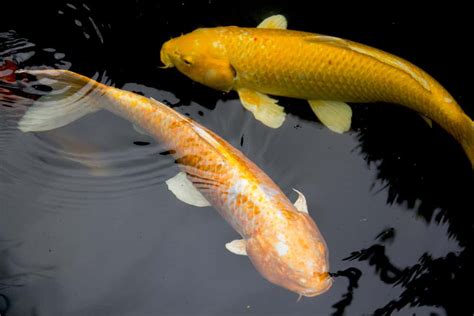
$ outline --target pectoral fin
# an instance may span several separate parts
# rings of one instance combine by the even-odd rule
[[[247,255],[246,248],[246,244],[245,240],[241,239],[239,240],[234,240],[231,242],[225,244],[226,249],[230,251],[232,253],[239,255]]]
[[[257,28],[276,29],[286,29],[287,27],[287,21],[284,15],[273,15],[263,20],[257,27]]]
[[[187,177],[184,172],[181,172],[172,178],[166,181],[167,186],[170,191],[180,200],[188,204],[199,207],[203,207],[210,206],[210,204],[202,194],[198,191]]]
[[[308,214],[309,214],[308,211],[306,199],[304,195],[299,191],[293,188],[294,191],[298,194],[298,198],[295,202],[294,205],[298,211]]]
[[[349,130],[351,125],[352,111],[349,105],[343,102],[336,101],[314,100],[308,100],[311,108],[321,122],[331,130],[337,133],[341,133],[345,132]]]
[[[252,112],[255,118],[260,121],[267,126],[272,128],[276,128],[280,127],[283,123],[286,115],[283,108],[277,104],[277,100],[271,98],[266,95],[252,90],[246,89],[239,89],[238,92],[239,96],[244,108]]]

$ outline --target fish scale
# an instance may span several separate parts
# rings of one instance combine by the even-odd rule
[[[255,210],[250,210],[236,200],[228,200],[228,193],[234,183],[244,180],[249,181],[249,186],[243,188],[241,194],[254,201],[254,207],[262,210],[263,214],[266,208],[264,203],[258,203],[260,191],[249,189],[253,186],[255,187],[263,185],[273,188],[279,192],[278,200],[283,200],[288,208],[293,208],[291,204],[273,182],[245,157],[231,148],[215,134],[201,126],[203,131],[222,144],[219,149],[212,147],[197,134],[194,129],[196,123],[190,123],[190,120],[177,113],[168,113],[167,107],[164,107],[164,115],[159,115],[153,120],[147,120],[151,124],[143,126],[143,119],[142,115],[135,116],[136,122],[152,135],[157,135],[166,146],[174,150],[179,164],[187,173],[202,178],[207,179],[212,183],[217,183],[217,186],[200,185],[199,180],[191,179],[211,203],[216,205],[225,218],[238,218],[236,222],[232,220],[236,230],[244,235],[250,235],[253,228],[250,224],[254,219]],[[168,121],[158,131],[156,122],[162,120],[165,114]],[[173,128],[168,127],[180,121],[179,127]],[[150,103],[149,99],[144,98],[143,104]],[[127,94],[127,92],[119,91],[113,93]],[[122,97],[114,95],[112,98],[119,99]],[[121,111],[129,108],[122,106]],[[140,114],[140,109],[133,109]],[[125,104],[130,101],[124,99]],[[264,196],[263,201],[268,199]]]
[[[344,49],[331,47],[327,45],[308,42],[304,42],[306,38],[314,38],[315,34],[292,31],[278,30],[234,28],[228,27],[221,40],[225,45],[229,45],[229,61],[238,72],[246,73],[252,71],[258,71],[258,76],[243,76],[249,81],[236,81],[236,89],[240,86],[251,87],[268,94],[302,97],[308,99],[318,99],[322,97],[333,100],[366,101],[390,101],[389,98],[400,95],[397,86],[408,80],[412,85],[414,80],[404,73],[370,58]],[[310,80],[290,80],[291,85],[281,84],[278,89],[266,87],[275,85],[275,76],[290,77],[292,73],[305,73]],[[251,38],[264,38],[265,42],[271,42],[271,50],[263,49],[258,45],[250,46]],[[361,93],[351,93],[347,87],[361,88]],[[386,100],[378,100],[380,91],[386,96]],[[286,36],[282,34],[292,32],[293,36]],[[425,93],[419,86],[417,93]],[[301,91],[311,91],[311,95],[307,95]],[[248,45],[241,45],[241,41],[246,41]],[[249,50],[245,54],[241,53],[243,49]],[[389,82],[380,78],[390,78]],[[241,39],[240,35],[247,38]],[[328,65],[330,60],[333,65]],[[293,49],[296,45],[297,49]],[[289,49],[281,49],[285,47]]]
[[[182,172],[165,183],[175,196],[188,203],[198,206],[212,205],[240,235],[243,239],[226,244],[226,248],[237,254],[247,254],[258,271],[269,281],[305,296],[313,296],[323,293],[331,287],[332,281],[328,273],[329,269],[327,246],[316,225],[307,213],[306,203],[301,193],[295,207],[276,184],[260,169],[240,152],[211,131],[159,102],[134,93],[107,86],[91,79],[66,70],[25,70],[32,75],[53,88],[53,92],[39,98],[20,120],[18,127],[24,132],[35,132],[53,129],[66,125],[83,116],[104,108],[126,119],[161,143],[175,159]],[[238,244],[233,249],[229,244]]]
[[[310,101],[311,107],[320,120],[334,131],[341,133],[349,129],[352,112],[344,102],[385,102],[401,104],[434,121],[448,132],[460,143],[474,167],[474,123],[463,111],[450,94],[433,78],[421,69],[401,58],[374,48],[343,39],[311,33],[290,30],[286,29],[286,19],[282,16],[273,16],[264,20],[258,28],[243,28],[234,26],[198,29],[192,32],[166,42],[163,46],[160,54],[162,62],[168,67],[175,67],[190,78],[211,87],[225,91],[238,90],[243,106],[252,112],[256,118],[269,127],[278,128],[285,120],[285,112],[272,100],[264,97],[268,95],[298,98]],[[193,61],[183,65],[182,58]]]

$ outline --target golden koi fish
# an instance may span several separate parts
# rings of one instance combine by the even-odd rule
[[[405,60],[377,49],[339,38],[297,31],[286,30],[287,23],[285,17],[278,15],[266,19],[256,28],[242,28],[234,26],[198,29],[190,33],[166,42],[161,49],[161,60],[166,67],[175,67],[189,78],[213,88],[224,91],[236,90],[244,107],[267,126],[277,128],[284,122],[285,116],[283,108],[267,95],[283,96],[308,100],[310,106],[321,122],[336,132],[341,133],[350,129],[352,110],[345,102],[389,102],[403,105],[436,122],[460,143],[474,167],[474,123],[463,111],[450,94],[434,79],[422,70]]]
[[[181,200],[197,206],[212,205],[243,238],[225,245],[231,252],[248,256],[258,271],[269,281],[304,296],[315,296],[328,290],[333,284],[328,272],[329,267],[326,243],[315,223],[308,214],[305,197],[298,191],[299,197],[294,206],[276,184],[260,169],[240,152],[211,131],[159,102],[134,93],[107,86],[88,78],[66,70],[23,70],[22,72],[36,76],[40,82],[52,86],[52,92],[38,99],[19,121],[19,129],[25,132],[45,131],[66,125],[85,115],[104,108],[130,121],[136,126],[159,141],[172,152],[182,171],[175,177],[167,181],[168,188]]]

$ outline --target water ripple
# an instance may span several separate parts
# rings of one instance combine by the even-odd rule
[[[2,183],[12,187],[21,186],[41,188],[48,197],[59,202],[70,204],[91,202],[97,200],[115,199],[138,190],[154,186],[163,183],[168,175],[162,170],[167,170],[174,162],[159,155],[162,150],[158,145],[154,145],[139,147],[129,144],[125,149],[104,152],[98,146],[86,142],[81,135],[72,136],[59,130],[40,134],[30,134],[26,135],[17,130],[13,119],[5,121],[2,116],[0,128],[0,150],[2,154],[0,166],[0,176]],[[17,191],[5,189],[4,193],[15,196]],[[130,128],[131,134],[135,132]]]
[[[158,155],[164,150],[156,143],[145,146],[136,146],[133,141],[113,140],[119,142],[119,146],[109,149],[102,148],[102,144],[94,142],[94,138],[86,128],[72,133],[67,127],[47,132],[25,134],[18,130],[17,125],[22,116],[38,97],[47,94],[41,82],[33,81],[25,76],[17,76],[16,80],[0,80],[0,175],[3,198],[15,200],[23,197],[19,196],[21,190],[15,188],[22,187],[28,191],[41,191],[40,197],[31,201],[34,206],[44,208],[63,206],[73,207],[104,200],[116,199],[161,184],[171,176],[169,167],[173,164],[172,159]],[[65,59],[65,54],[58,52],[53,48],[39,48],[12,32],[0,33],[0,63],[7,60],[18,68],[28,67],[27,59],[19,57],[28,55],[33,56],[38,52],[49,55],[53,68],[59,59],[62,66],[71,64]],[[105,84],[112,84],[106,73],[97,73],[91,77]],[[130,125],[127,139],[140,140],[146,136],[137,134]],[[100,131],[106,137],[114,138],[109,129],[104,129]],[[4,74],[11,76],[12,70]],[[137,142],[141,144],[149,144],[145,142]],[[75,102],[69,99],[65,102]]]

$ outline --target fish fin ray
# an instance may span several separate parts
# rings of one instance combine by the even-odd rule
[[[101,94],[101,90],[98,83],[94,80],[66,70],[46,69],[48,70],[20,70],[16,73],[26,73],[35,76],[40,83],[51,87],[52,91],[36,100],[23,116],[18,123],[18,128],[24,132],[33,132],[50,130],[64,126],[86,115],[97,111],[101,109],[98,103]]]
[[[184,172],[180,172],[172,178],[167,180],[166,184],[169,190],[175,195],[177,199],[187,204],[199,207],[206,207],[211,205],[207,200],[194,186],[190,180],[189,180]]]
[[[283,107],[278,105],[276,100],[271,98],[264,94],[248,89],[239,89],[238,92],[241,101],[244,108],[250,111],[254,116],[254,117],[265,125],[272,128],[276,128],[280,127],[283,123],[286,115]]]
[[[310,107],[323,124],[333,131],[337,133],[343,133],[349,130],[351,125],[352,114],[352,110],[350,106],[343,102],[337,101],[315,100],[309,100]]]
[[[281,15],[273,15],[263,20],[257,27],[258,28],[271,29],[287,29],[287,20],[285,16]]]
[[[232,253],[238,255],[242,255],[247,256],[246,245],[246,241],[243,239],[237,239],[239,240],[234,240],[230,242],[225,244],[226,249],[230,251]]]

